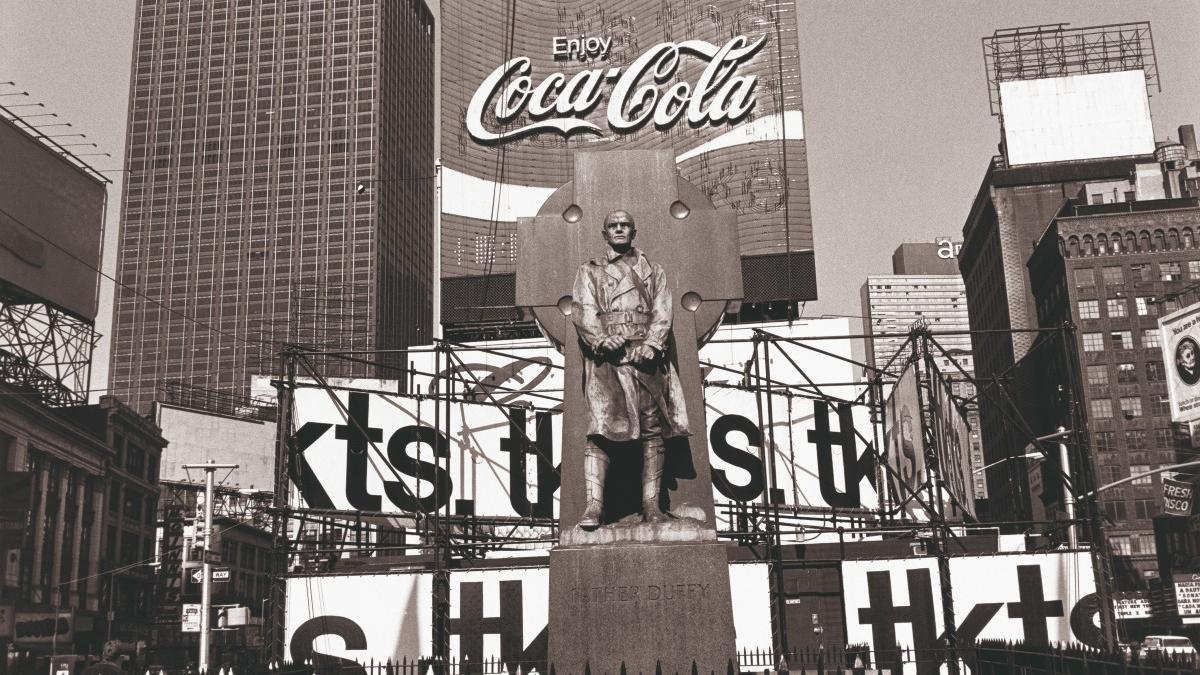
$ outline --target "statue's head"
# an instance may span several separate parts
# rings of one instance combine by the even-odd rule
[[[636,234],[636,226],[632,217],[627,211],[617,210],[606,216],[602,229],[602,233],[609,246],[615,250],[622,251],[626,250],[631,246]]]
[[[113,640],[109,640],[103,645],[101,655],[102,660],[111,662],[115,662],[119,658],[121,645],[119,641]]]

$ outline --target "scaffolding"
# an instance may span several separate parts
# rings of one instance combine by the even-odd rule
[[[1001,116],[1000,86],[1002,82],[1143,69],[1146,77],[1147,94],[1161,89],[1150,22],[1132,22],[1080,28],[1068,28],[1069,24],[1063,23],[1029,26],[997,30],[989,37],[981,38],[992,116]]]
[[[82,405],[87,402],[92,354],[99,337],[92,323],[78,318],[40,299],[22,292],[0,280],[0,381],[39,397],[45,405],[52,407]]]
[[[789,653],[783,583],[783,547],[824,535],[829,542],[906,535],[924,540],[938,559],[944,625],[951,636],[955,622],[948,556],[967,551],[959,537],[976,521],[949,491],[938,463],[947,451],[945,432],[938,427],[939,407],[954,406],[966,417],[983,400],[1003,406],[1034,447],[1043,447],[1031,421],[1023,419],[1002,382],[980,383],[939,342],[940,337],[971,332],[931,332],[923,325],[905,334],[787,337],[756,327],[749,338],[709,342],[749,345],[751,354],[733,382],[706,382],[709,387],[736,389],[753,394],[765,489],[752,500],[717,502],[720,538],[751,548],[768,566],[773,638],[776,653]],[[276,551],[270,617],[264,617],[266,659],[282,659],[285,586],[288,575],[339,572],[353,573],[418,568],[433,573],[433,658],[448,661],[449,571],[458,561],[486,557],[495,552],[548,549],[559,540],[557,518],[528,515],[510,517],[451,512],[449,499],[433,501],[441,505],[427,511],[371,511],[301,506],[297,496],[313,476],[300,454],[294,396],[303,388],[323,389],[345,423],[346,434],[359,436],[362,454],[382,459],[376,466],[395,474],[395,485],[415,499],[399,472],[388,462],[381,435],[352,412],[316,365],[320,360],[347,358],[370,362],[386,355],[352,350],[320,352],[293,346],[283,352],[279,378],[273,382],[279,394],[276,488],[271,515]],[[793,450],[790,439],[792,416],[781,408],[798,399],[812,400],[817,419],[860,407],[869,413],[869,429],[855,424],[831,432],[828,419],[817,423],[817,432],[851,449],[859,466],[868,467],[879,502],[871,507],[808,508],[785,501],[775,461]],[[528,362],[520,347],[494,348],[440,341],[433,345],[433,373],[409,368],[409,375],[432,378],[424,392],[410,380],[407,393],[371,392],[434,403],[434,419],[417,420],[450,436],[451,403],[485,403],[500,411],[522,435],[531,453],[541,452],[524,427],[530,402],[512,400],[513,389],[481,377],[464,363],[463,352],[471,350]],[[889,462],[881,433],[886,425],[887,393],[907,368],[917,373],[921,429],[929,470],[919,486],[906,487]],[[1101,603],[1106,639],[1113,644],[1107,546],[1097,509],[1087,505],[1075,521],[1054,520],[1020,525],[1039,529],[1064,542],[1066,530],[1082,524],[1091,551]],[[822,348],[822,340],[856,340],[900,336],[905,340],[882,369]],[[866,379],[853,382],[817,382],[804,369],[805,356],[837,359],[860,369]],[[1086,430],[1074,388],[1067,392],[1071,434],[1068,440],[1080,472],[1088,473]],[[1078,366],[1068,345],[1073,345],[1074,326],[1027,330],[1066,350],[1069,383],[1078,383]],[[537,390],[538,408],[561,411],[561,390]],[[952,394],[954,381],[972,383],[975,393],[969,400]],[[432,462],[450,472],[449,457],[434,453]],[[906,507],[917,504],[925,518],[909,519]],[[956,522],[947,516],[948,504],[965,514]],[[1065,481],[1073,492],[1092,482],[1087,476],[1077,485]],[[708,373],[730,368],[702,362]],[[948,375],[939,370],[937,362],[953,364]],[[798,376],[785,380],[779,376],[781,367]],[[946,652],[954,655],[953,637]]]

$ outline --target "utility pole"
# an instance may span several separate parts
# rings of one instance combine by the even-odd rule
[[[1065,427],[1059,425],[1056,430],[1058,437],[1058,444],[1060,460],[1060,469],[1063,477],[1062,486],[1063,503],[1068,526],[1067,532],[1069,549],[1073,550],[1078,548],[1078,535],[1076,517],[1076,508],[1074,491],[1068,480],[1072,476],[1069,452],[1066,442],[1067,431]]]
[[[203,469],[206,475],[204,540],[202,566],[201,626],[198,665],[200,673],[208,673],[210,652],[212,561],[211,549],[213,533],[212,525],[214,498],[214,473],[220,469],[227,469],[231,471],[238,468],[238,464],[218,464],[211,461],[204,464],[183,464],[182,469]]]

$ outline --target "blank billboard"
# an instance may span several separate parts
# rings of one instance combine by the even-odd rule
[[[1147,154],[1154,152],[1154,140],[1144,70],[1123,71],[1004,82],[1000,83],[1000,98],[1008,165],[1016,165]]]
[[[97,310],[97,292],[106,196],[106,186],[6,121],[0,121],[0,279],[87,321],[94,321]]]

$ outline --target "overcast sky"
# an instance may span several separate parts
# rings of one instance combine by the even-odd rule
[[[1162,89],[1151,98],[1156,138],[1175,137],[1178,124],[1200,123],[1200,3],[1193,0],[1058,2],[1051,0],[887,2],[801,0],[801,61],[819,296],[805,308],[805,315],[860,314],[858,290],[868,273],[890,273],[890,254],[899,243],[960,235],[963,222],[999,138],[998,122],[990,114],[980,39],[997,29],[1064,22],[1076,27],[1136,21],[1151,21]],[[113,157],[87,157],[99,170],[122,167],[132,48],[134,0],[0,0],[0,80],[12,82],[65,121]],[[111,275],[115,269],[114,244],[120,213],[120,172],[111,172],[104,268]],[[92,381],[96,389],[107,387],[107,343],[105,339],[96,355]],[[98,331],[110,333],[112,284],[103,281]]]

